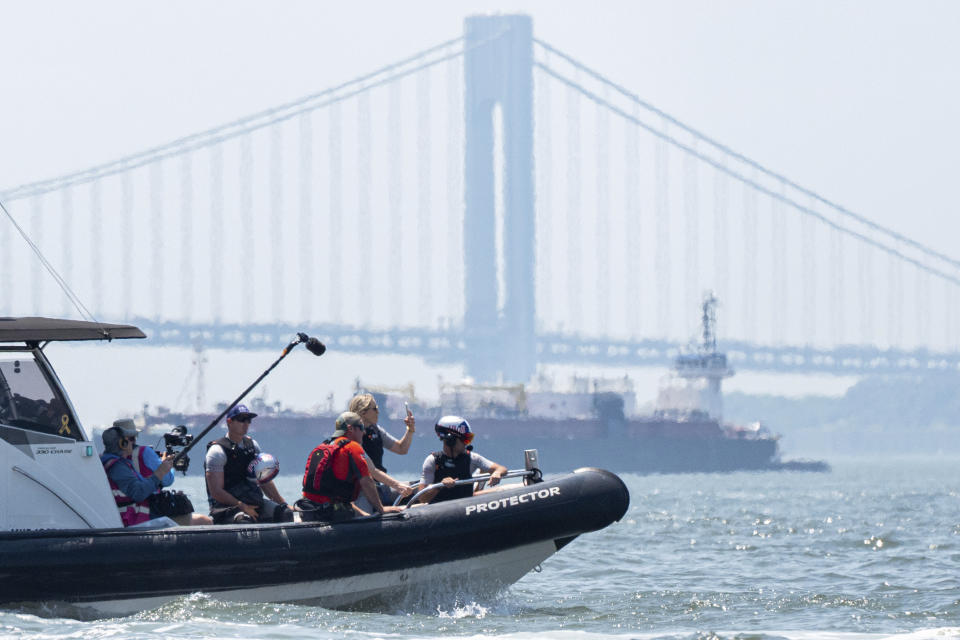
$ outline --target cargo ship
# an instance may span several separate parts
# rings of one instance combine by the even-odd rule
[[[543,469],[557,471],[598,464],[613,471],[643,474],[788,470],[825,471],[830,468],[824,461],[782,460],[778,437],[757,422],[743,426],[722,421],[722,381],[734,374],[724,353],[718,351],[716,336],[716,297],[707,294],[702,305],[702,338],[675,358],[673,369],[661,386],[652,412],[643,415],[638,407],[633,383],[629,378],[603,379],[576,377],[562,390],[542,376],[528,384],[480,385],[469,381],[439,384],[439,401],[426,404],[416,397],[414,387],[368,387],[357,381],[356,390],[373,393],[381,409],[381,426],[398,437],[405,431],[400,420],[407,402],[417,418],[417,432],[408,456],[386,455],[384,462],[390,472],[417,473],[426,455],[441,448],[431,427],[441,415],[456,414],[467,418],[476,434],[473,445],[477,452],[510,468],[523,465],[525,449],[537,449]],[[335,416],[347,407],[336,407],[331,400],[326,410],[310,413],[292,410],[254,398],[246,402],[258,415],[250,431],[264,450],[277,455],[285,472],[298,473],[312,448],[330,434]],[[142,417],[149,432],[159,434],[174,425],[186,425],[191,432],[200,432],[219,413],[187,414],[163,410],[145,411]],[[199,459],[194,468],[203,469]]]

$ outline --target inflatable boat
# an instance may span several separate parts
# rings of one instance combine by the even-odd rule
[[[5,507],[0,512],[0,607],[9,608],[35,602],[75,617],[126,614],[154,607],[183,594],[203,591],[223,600],[254,602],[298,602],[333,607],[378,607],[434,590],[466,590],[475,594],[495,591],[516,581],[580,534],[599,530],[620,519],[627,510],[630,495],[622,481],[610,472],[590,467],[544,481],[504,486],[500,491],[338,523],[292,523],[193,527],[123,528],[97,453],[42,349],[51,341],[143,338],[137,327],[40,318],[0,318],[0,492]]]

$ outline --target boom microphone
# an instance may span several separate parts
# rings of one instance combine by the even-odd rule
[[[305,348],[318,357],[325,353],[326,349],[325,345],[316,338],[314,337],[309,337],[305,343]]]
[[[325,345],[316,338],[310,337],[303,333],[297,333],[297,337],[286,346],[279,357],[249,386],[228,406],[201,432],[188,443],[173,459],[173,465],[176,469],[182,459],[186,464],[186,455],[192,447],[202,441],[203,437],[219,423],[227,414],[233,408],[283,360],[297,345],[303,342],[310,352],[318,356],[322,355],[326,349]]]

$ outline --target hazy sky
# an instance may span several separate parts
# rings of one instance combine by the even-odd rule
[[[956,81],[960,59],[960,3],[954,2],[487,2],[343,3],[163,2],[41,2],[0,3],[3,31],[0,46],[3,94],[0,100],[0,189],[82,168],[320,90],[462,33],[463,17],[480,12],[523,12],[533,15],[535,34],[691,125],[848,208],[953,256],[960,195],[953,185],[960,170],[960,95]]]
[[[601,72],[667,112],[827,198],[951,256],[958,256],[960,193],[954,186],[960,170],[960,93],[956,81],[960,59],[960,2],[767,2],[364,2],[342,3],[298,2],[19,2],[0,0],[0,71],[0,190],[101,163],[325,88],[462,33],[463,17],[476,13],[527,13],[533,15],[535,35]],[[221,389],[208,382],[209,395],[219,398],[244,385],[236,379]],[[249,359],[251,379],[270,362]],[[340,376],[354,376],[356,358]],[[189,365],[189,352],[179,351],[179,361]],[[417,375],[435,377],[428,367]]]

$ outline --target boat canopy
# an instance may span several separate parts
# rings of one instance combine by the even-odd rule
[[[136,326],[40,317],[0,317],[0,343],[17,343],[65,341],[110,340],[116,339],[145,338],[145,334]]]

